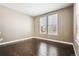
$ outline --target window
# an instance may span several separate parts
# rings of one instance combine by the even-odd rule
[[[42,34],[46,34],[46,17],[41,17],[40,20],[40,33]]]
[[[50,15],[46,17],[47,16],[41,17],[40,18],[40,33],[43,34],[53,35],[57,35],[58,31],[58,18],[57,20],[58,15],[56,14],[52,15]]]
[[[48,18],[48,34],[51,35],[57,35],[57,14],[53,14],[55,15],[49,15]]]

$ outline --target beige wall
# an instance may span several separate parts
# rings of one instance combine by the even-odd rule
[[[35,34],[33,35],[40,37],[48,38],[52,39],[57,40],[68,42],[72,42],[73,40],[73,6],[71,6],[66,8],[65,8],[52,12],[42,15],[41,16],[42,16],[47,15],[45,16],[52,14],[56,14],[54,13],[58,14],[58,35],[48,35],[40,34],[39,31],[40,33],[39,26],[39,18],[40,16],[35,17],[34,19],[36,20],[34,20],[35,26],[34,24],[35,29],[33,30],[35,30]]]
[[[4,7],[2,6],[0,6],[0,32],[2,32],[1,37],[2,35],[3,41],[3,42],[12,41],[18,39],[26,38],[32,36],[33,34],[33,18],[29,16],[18,12]]]

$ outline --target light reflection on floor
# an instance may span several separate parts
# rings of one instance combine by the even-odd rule
[[[37,55],[40,56],[48,56],[46,55],[53,56],[51,55],[56,56],[57,56],[58,52],[57,53],[57,48],[54,46],[47,44],[43,42],[39,44],[38,53]]]
[[[56,47],[54,46],[49,45],[48,48],[48,55],[50,56],[54,55],[52,56],[57,56],[58,55],[58,51]]]
[[[39,46],[38,52],[38,56],[46,56],[47,54],[47,44],[45,43],[40,43]]]

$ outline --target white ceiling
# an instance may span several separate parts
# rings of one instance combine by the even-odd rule
[[[24,13],[31,16],[37,16],[48,12],[57,10],[63,8],[67,7],[73,4],[69,3],[3,3],[1,4],[0,5],[2,5],[9,8],[13,9],[22,13]]]

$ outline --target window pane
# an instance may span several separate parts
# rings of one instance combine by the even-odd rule
[[[49,15],[48,18],[48,34],[52,35],[56,35],[57,33],[57,14],[53,14],[55,15]]]
[[[46,34],[46,17],[41,17],[40,20],[40,33],[42,34]]]

